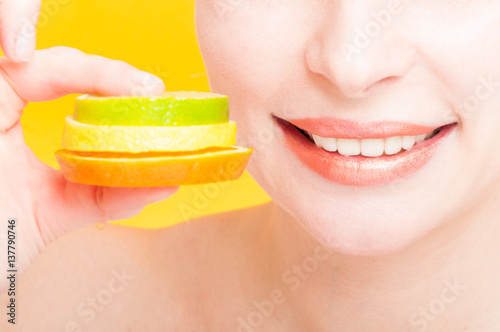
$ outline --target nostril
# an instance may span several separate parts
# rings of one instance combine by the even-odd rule
[[[375,88],[381,87],[392,84],[398,80],[398,77],[394,76],[390,76],[382,79],[372,84],[366,88],[363,92],[365,94],[372,91]]]

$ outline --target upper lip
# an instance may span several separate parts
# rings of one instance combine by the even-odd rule
[[[413,136],[426,134],[446,125],[434,126],[392,121],[361,122],[325,117],[319,117],[317,118],[287,119],[286,121],[310,133],[323,137],[331,137],[349,139],[365,139],[386,138],[394,136]]]

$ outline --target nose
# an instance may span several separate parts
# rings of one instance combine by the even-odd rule
[[[401,6],[394,6],[394,1],[381,1],[368,0],[364,1],[338,1],[335,6],[330,6],[324,13],[324,21],[318,25],[317,33],[309,42],[305,54],[307,65],[310,71],[320,76],[347,98],[363,98],[372,90],[382,85],[393,84],[405,76],[411,69],[415,62],[415,51],[403,39],[398,27],[398,17],[405,9]]]

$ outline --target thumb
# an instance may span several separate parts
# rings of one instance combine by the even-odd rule
[[[46,187],[36,193],[36,213],[41,236],[46,244],[50,243],[62,235],[82,227],[98,223],[131,218],[139,213],[149,204],[158,202],[168,198],[177,192],[180,186],[131,188],[127,187],[104,187],[70,182],[64,179],[61,173],[54,169],[50,168],[53,186]],[[42,202],[58,202],[56,209],[53,204],[45,204]]]
[[[173,195],[179,188],[179,186],[161,187],[135,188],[111,187],[104,187],[98,186],[96,190],[96,203],[102,212],[105,218],[104,222],[108,222],[113,220],[126,219],[130,218],[140,213],[146,205],[162,201]]]

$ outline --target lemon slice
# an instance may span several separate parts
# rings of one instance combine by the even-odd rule
[[[162,96],[148,97],[125,96],[115,97],[104,97],[88,95],[83,95],[76,98],[74,118],[78,122],[97,125],[149,126],[182,126],[216,124],[229,122],[229,108],[227,96],[213,93],[188,91],[177,91],[175,92],[165,92]]]
[[[247,148],[234,146],[225,148],[209,148],[191,153],[171,152],[155,152],[135,154],[127,153],[92,152],[76,152],[63,149],[56,151],[56,158],[60,166],[64,178],[69,181],[92,185],[119,187],[147,187],[181,185],[191,185],[234,180],[241,176],[250,158],[253,148]]]
[[[78,151],[97,151],[130,152],[135,153],[153,151],[192,151],[212,147],[226,147],[234,145],[236,141],[236,124],[233,120],[223,124],[188,126],[108,126],[84,124],[75,121],[70,114],[65,120],[65,126],[63,134],[62,147],[69,150]]]

